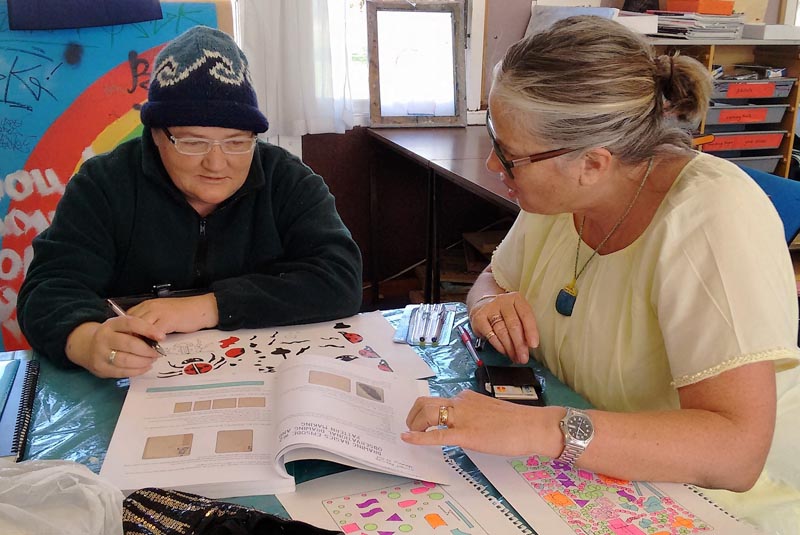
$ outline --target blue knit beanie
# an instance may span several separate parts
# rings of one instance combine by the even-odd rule
[[[252,86],[246,57],[230,36],[221,31],[203,26],[197,26],[188,30],[167,44],[156,57],[148,91],[148,102],[143,105],[141,111],[142,124],[153,127],[190,126],[205,126],[238,129],[260,133],[268,130],[267,118],[259,111],[255,92]]]

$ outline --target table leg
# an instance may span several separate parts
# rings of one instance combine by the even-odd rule
[[[425,286],[424,290],[426,303],[438,303],[440,299],[439,241],[439,230],[438,226],[440,190],[439,178],[432,168],[428,168],[427,184],[428,188],[427,225],[427,240]]]

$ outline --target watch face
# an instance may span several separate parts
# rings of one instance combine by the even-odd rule
[[[567,422],[566,426],[571,436],[578,440],[584,441],[589,439],[592,435],[593,431],[593,427],[590,420],[581,416],[571,416]]]

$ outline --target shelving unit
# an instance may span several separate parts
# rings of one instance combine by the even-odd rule
[[[778,160],[772,173],[784,177],[788,177],[797,119],[799,91],[797,81],[800,77],[800,41],[742,39],[738,40],[696,40],[653,38],[651,41],[660,53],[672,53],[676,51],[695,58],[711,70],[712,65],[755,64],[787,68],[786,78],[795,80],[787,94],[776,87],[775,97],[766,87],[754,87],[752,92],[743,86],[734,88],[729,97],[719,100],[735,106],[753,105],[756,113],[744,111],[745,117],[720,123],[717,108],[712,110],[700,127],[702,133],[720,133],[709,151],[731,159],[757,157],[761,161]],[[768,83],[784,79],[771,79],[759,81]],[[746,165],[748,160],[737,160]],[[725,82],[738,84],[737,80]]]

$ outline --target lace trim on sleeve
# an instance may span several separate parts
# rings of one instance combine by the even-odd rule
[[[800,364],[800,350],[797,348],[790,349],[786,348],[775,349],[743,355],[730,359],[715,366],[696,373],[675,378],[672,384],[673,387],[678,388],[692,384],[708,378],[716,376],[726,371],[748,364],[755,362],[785,360],[781,369],[790,368]]]

